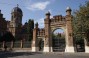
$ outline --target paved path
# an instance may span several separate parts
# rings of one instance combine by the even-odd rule
[[[0,52],[0,58],[89,58],[89,54],[87,53],[47,53],[35,52],[36,53],[32,52]]]

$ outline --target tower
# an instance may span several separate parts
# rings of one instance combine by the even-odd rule
[[[12,9],[11,16],[10,29],[11,34],[12,33],[15,38],[18,38],[19,34],[20,30],[21,32],[22,19],[23,14],[22,10],[18,7],[18,4],[17,7],[15,7]]]

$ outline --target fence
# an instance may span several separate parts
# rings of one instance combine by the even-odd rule
[[[0,42],[0,48],[5,48],[3,47],[7,46],[7,48],[31,48],[31,42],[29,41],[23,41],[25,42],[21,41],[12,41],[14,42],[10,41],[12,42]]]

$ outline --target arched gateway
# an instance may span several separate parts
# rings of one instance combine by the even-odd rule
[[[64,52],[65,50],[66,45],[65,42],[65,32],[62,28],[58,28],[53,31],[52,32],[52,48],[53,52]]]
[[[44,20],[45,27],[43,29],[39,29],[38,27],[38,23],[35,24],[35,27],[33,31],[33,38],[32,47],[32,51],[35,51],[33,52],[38,51],[40,50],[39,44],[40,40],[43,40],[44,44],[42,45],[43,49],[43,52],[54,52],[53,42],[52,37],[53,39],[53,35],[52,35],[54,30],[58,28],[60,28],[64,30],[65,38],[65,46],[64,51],[67,52],[74,52],[73,41],[72,33],[72,29],[71,20],[72,20],[71,9],[68,7],[66,10],[66,16],[58,15],[52,17],[54,18],[50,18],[50,14],[51,16],[50,12],[46,13],[46,18]]]

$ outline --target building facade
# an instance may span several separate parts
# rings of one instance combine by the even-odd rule
[[[1,43],[0,44],[1,46],[0,47],[3,47],[4,49],[5,45],[8,45],[5,43],[9,42],[7,40],[11,38],[8,37],[15,37],[13,38],[9,41],[10,42],[11,40],[11,44],[7,46],[9,46],[11,48],[15,47],[14,46],[14,41],[17,41],[15,40],[20,41],[19,44],[20,42],[19,47],[20,48],[21,47],[22,48],[23,47],[21,42],[22,42],[27,39],[28,39],[28,34],[26,30],[28,23],[27,22],[23,25],[22,26],[22,21],[23,13],[21,9],[17,6],[18,7],[14,7],[11,12],[11,20],[10,21],[6,21],[4,17],[3,19],[3,14],[2,14],[0,9],[0,42],[3,42]],[[8,35],[8,34],[12,34],[13,35]],[[6,37],[7,37],[7,38],[6,39]],[[3,43],[3,44],[2,45],[2,43]]]

